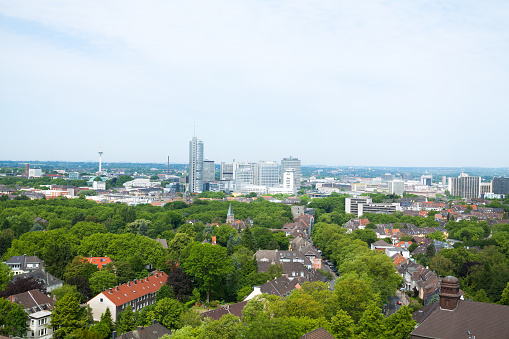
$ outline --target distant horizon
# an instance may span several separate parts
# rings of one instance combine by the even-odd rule
[[[459,167],[451,166],[395,166],[373,165],[333,165],[311,164],[302,164],[301,167],[319,167],[342,168],[375,168],[379,169],[390,168],[396,169],[397,168],[432,169],[495,169],[509,170],[509,167],[496,167],[474,166],[457,166]],[[44,165],[44,162],[78,163],[97,164],[100,162],[96,161],[79,161],[57,160],[12,160],[0,159],[0,163],[3,162],[32,163],[39,165]],[[110,162],[102,161],[103,166],[110,164],[142,164],[167,165],[167,163],[161,162],[146,162],[124,161],[112,161]],[[187,165],[190,163],[174,162],[170,161],[170,165]],[[214,161],[215,165],[220,165],[221,162]],[[258,161],[247,161],[256,163]]]

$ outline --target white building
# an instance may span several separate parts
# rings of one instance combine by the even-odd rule
[[[152,187],[152,185],[149,178],[138,178],[131,181],[126,182],[122,185],[127,189],[132,188],[148,188]]]
[[[93,184],[93,189],[96,190],[106,190],[106,182],[102,181],[94,181]]]
[[[203,141],[199,140],[194,136],[189,143],[189,185],[188,192],[192,192],[201,193],[203,189],[203,173],[204,151],[204,146]]]
[[[293,169],[294,175],[294,185],[297,192],[300,188],[301,180],[301,162],[298,158],[294,158],[290,156],[289,158],[283,158],[281,161],[281,173],[282,175],[281,180],[283,183],[285,179],[284,177],[284,173],[289,169]]]
[[[42,170],[39,168],[30,168],[29,171],[29,178],[40,177],[42,176]]]
[[[280,179],[280,171],[279,164],[275,161],[259,161],[257,168],[257,174],[255,174],[255,184],[264,186],[269,187],[278,187]]]
[[[155,296],[160,287],[166,283],[167,275],[163,272],[156,272],[150,276],[139,280],[135,279],[134,281],[108,289],[102,292],[87,302],[91,308],[94,321],[100,321],[101,315],[109,308],[112,315],[112,319],[117,319],[117,317],[129,304],[133,311],[138,311],[147,306],[155,303]]]
[[[460,196],[463,198],[476,198],[480,197],[481,177],[477,176],[472,177],[465,173],[461,173],[458,178],[448,178],[449,182],[449,188],[451,195],[456,196]]]
[[[388,182],[388,188],[389,194],[395,194],[401,196],[403,196],[405,185],[403,181],[399,180],[395,180]]]

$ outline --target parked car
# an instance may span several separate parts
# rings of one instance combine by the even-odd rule
[[[397,302],[398,305],[402,305],[402,303],[399,299]]]

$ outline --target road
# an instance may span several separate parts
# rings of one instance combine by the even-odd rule
[[[408,298],[399,289],[394,297],[389,297],[388,316],[396,312],[404,305],[408,305]],[[398,301],[402,301],[402,305],[398,305],[397,303]]]

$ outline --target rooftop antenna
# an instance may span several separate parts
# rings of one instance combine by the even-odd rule
[[[167,171],[167,175],[171,174],[170,173],[170,156],[168,156],[168,160]]]

